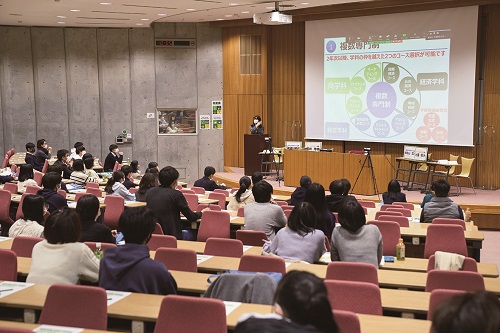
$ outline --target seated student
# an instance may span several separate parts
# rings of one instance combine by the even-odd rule
[[[158,184],[158,179],[157,174],[150,173],[146,173],[141,179],[138,191],[135,193],[136,201],[145,202],[146,202],[146,194],[150,188],[156,187],[160,184]]]
[[[35,159],[34,155],[35,151],[35,144],[34,144],[30,142],[26,144],[26,150],[25,163],[28,164],[32,165],[34,168],[35,164]]]
[[[109,178],[107,183],[105,187],[105,192],[109,195],[114,195],[123,197],[126,200],[133,201],[135,200],[135,196],[129,192],[129,191],[123,184],[125,177],[122,171],[114,171],[111,178]]]
[[[260,181],[263,180],[263,174],[260,172],[257,171],[253,173],[251,177],[252,181],[252,185],[254,185]]]
[[[146,169],[154,169],[154,168],[158,170],[159,171],[158,163],[156,162],[149,162],[148,164],[148,168]]]
[[[78,160],[82,160],[83,155],[86,154],[85,146],[81,145],[75,148],[75,152],[72,156],[72,159],[73,161]]]
[[[56,192],[60,189],[62,179],[61,175],[55,172],[48,172],[42,177],[42,181],[43,189],[38,190],[37,194],[43,196],[48,206],[48,211],[51,213],[57,210],[62,208],[67,207],[67,203],[66,198]]]
[[[315,221],[316,215],[314,208],[309,202],[303,202],[295,206],[291,213],[286,226],[278,231],[273,241],[268,241],[264,244],[263,251],[275,254],[286,259],[307,261],[309,263],[313,263],[319,260],[326,251],[324,233],[320,230],[316,229]]]
[[[431,200],[435,195],[433,191],[431,191],[431,193],[426,194],[423,199],[421,204],[420,205],[421,208],[423,208],[425,204],[431,201]]]
[[[76,148],[80,146],[84,146],[83,142],[76,142],[71,150],[70,156],[68,158],[68,162],[72,162],[74,159],[78,159],[76,158],[75,158],[77,153],[76,152]]]
[[[290,205],[294,206],[304,201],[305,194],[307,189],[312,182],[311,178],[308,176],[302,176],[300,179],[300,187],[296,188],[292,194],[291,197],[290,201]]]
[[[18,179],[18,188],[24,188],[28,186],[38,186],[37,182],[32,178],[34,178],[34,174],[33,167],[31,164],[25,164],[19,166],[20,169]]]
[[[59,165],[62,167],[63,173],[63,178],[68,179],[70,178],[71,174],[73,171],[69,165],[73,164],[68,162],[69,155],[69,151],[65,149],[61,149],[57,151],[57,160],[52,164],[55,165]]]
[[[255,332],[268,333],[337,333],[339,330],[333,316],[332,309],[330,304],[326,287],[323,280],[308,272],[295,270],[287,273],[280,281],[276,289],[273,313],[264,315],[260,314],[245,314],[239,318],[238,323],[235,329],[234,333],[251,333]]]
[[[207,166],[204,171],[204,177],[195,181],[194,184],[195,187],[201,187],[205,189],[207,191],[213,191],[216,189],[226,189],[226,187],[224,184],[218,185],[213,179],[213,177],[215,173],[215,168],[211,166]]]
[[[71,174],[70,179],[74,182],[79,185],[85,185],[90,182],[91,183],[97,183],[99,182],[99,178],[94,178],[88,177],[86,173],[85,172],[84,162],[80,159],[75,159],[73,162],[73,171]]]
[[[333,231],[331,239],[331,260],[334,261],[360,262],[372,264],[378,267],[382,257],[382,237],[378,228],[374,225],[367,225],[363,207],[355,200],[346,200],[339,209],[339,218],[340,226],[336,227]]]
[[[17,220],[9,229],[9,237],[23,236],[30,237],[43,237],[44,227],[43,228],[44,220],[44,215],[46,211],[45,202],[44,198],[39,195],[28,195],[24,198],[22,207],[23,217]]]
[[[135,179],[141,179],[142,175],[141,171],[139,169],[140,166],[138,161],[137,160],[133,160],[130,162],[130,166],[132,169],[132,173],[131,177]]]
[[[346,197],[343,194],[345,190],[344,187],[344,183],[340,180],[335,180],[330,183],[329,190],[331,194],[327,196],[326,195],[326,200],[328,209],[332,212],[338,212],[339,209],[343,202]]]
[[[125,179],[123,183],[123,184],[128,190],[137,186],[130,180],[130,178],[132,174],[132,168],[129,166],[126,165],[121,168],[121,171],[124,173]]]
[[[33,283],[54,284],[58,283],[67,284],[77,284],[81,280],[93,282],[97,282],[99,271],[99,261],[91,250],[87,245],[78,242],[80,235],[80,221],[76,212],[67,208],[52,213],[45,223],[44,240],[36,244],[33,248],[30,271],[25,282]]]
[[[203,212],[194,212],[190,209],[186,200],[182,192],[175,190],[179,176],[179,172],[174,167],[168,166],[161,169],[159,173],[159,178],[160,186],[151,188],[147,191],[146,196],[147,207],[155,214],[165,234],[172,235],[181,240],[183,239],[183,233],[180,216],[181,212],[189,222],[194,222],[201,218]],[[184,232],[186,239],[192,237],[188,232]]]
[[[44,235],[45,239],[34,246],[32,253],[32,260],[29,274],[26,281],[30,283],[53,284],[77,284],[81,280],[93,282],[97,282],[99,269],[99,261],[91,250],[87,245],[78,242],[81,231],[80,222],[77,213],[73,210],[66,208],[55,212],[49,216],[45,223]]]
[[[94,164],[94,159],[91,157],[83,159],[83,160],[85,168],[85,173],[89,178],[100,180],[100,178],[98,174],[93,170]]]
[[[50,160],[51,156],[52,147],[49,147],[45,139],[40,139],[38,140],[37,141],[37,150],[34,155],[34,169],[39,171],[41,172],[43,168],[45,161],[46,160]]]
[[[351,184],[349,180],[345,178],[342,178],[341,180],[344,186],[344,190],[343,194],[344,196],[348,196],[349,194],[349,192],[351,188]]]
[[[96,223],[101,214],[100,207],[100,203],[97,197],[90,194],[85,194],[77,201],[76,211],[79,216],[81,227],[81,233],[79,241],[82,242],[102,242],[115,244],[116,242],[109,227],[101,223]]]
[[[312,183],[306,191],[304,201],[310,203],[314,207],[315,215],[315,228],[321,230],[330,239],[336,221],[334,216],[328,209],[325,197],[325,191],[323,185],[316,183]]]
[[[124,236],[125,244],[114,248],[107,249],[105,255],[101,261],[99,276],[99,286],[106,289],[143,293],[165,295],[177,293],[177,285],[175,280],[163,264],[150,258],[150,254],[149,249],[146,245],[155,229],[156,219],[153,213],[145,207],[130,209],[125,210],[121,215],[119,221],[119,227]]]
[[[464,219],[463,211],[460,206],[453,202],[448,196],[450,190],[450,186],[448,182],[442,179],[440,179],[433,182],[431,188],[435,195],[422,209],[420,217],[420,222],[431,222],[435,218],[447,218]]]
[[[47,169],[47,173],[50,172],[54,172],[58,174],[62,175],[63,171],[61,165],[56,165],[52,164],[54,165],[48,165]],[[60,189],[64,190],[67,193],[69,193],[69,190],[68,190],[64,181],[62,181],[62,176],[61,178]]]
[[[240,208],[255,201],[251,189],[251,180],[248,176],[244,176],[239,179],[240,188],[235,194],[231,196],[230,202],[228,204],[227,209],[236,211]]]
[[[266,181],[260,181],[252,186],[252,192],[255,199],[255,202],[244,207],[244,213],[245,221],[244,230],[256,230],[264,231],[271,242],[275,236],[275,232],[274,228],[280,228],[286,226],[286,217],[281,207],[270,202],[273,191],[273,187]]]
[[[383,203],[386,204],[391,204],[394,202],[407,202],[406,200],[406,196],[405,194],[401,192],[401,188],[399,182],[396,180],[391,180],[388,185],[388,191],[383,193],[382,197],[383,199]]]
[[[490,292],[483,291],[474,293],[466,293],[452,296],[440,302],[433,313],[431,333],[474,333],[478,332],[485,333],[496,333],[500,332],[500,302],[497,296]]]
[[[123,161],[123,152],[120,152],[117,145],[112,143],[109,147],[110,154],[109,152],[107,156],[106,156],[103,169],[104,169],[104,172],[112,172],[114,168],[115,162],[117,162],[121,164]]]

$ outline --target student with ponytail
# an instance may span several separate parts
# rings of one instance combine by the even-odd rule
[[[121,171],[114,171],[111,177],[108,181],[105,188],[106,195],[114,195],[123,197],[126,200],[135,201],[135,196],[129,192],[129,190],[122,184],[125,180],[125,174]]]
[[[231,199],[227,207],[228,210],[238,210],[239,208],[244,206],[255,201],[252,192],[250,188],[252,183],[250,178],[247,176],[242,176],[239,181],[240,187],[238,191],[234,195]]]

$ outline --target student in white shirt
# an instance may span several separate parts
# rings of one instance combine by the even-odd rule
[[[44,240],[36,244],[33,249],[31,267],[26,281],[30,283],[57,284],[77,284],[80,280],[84,280],[92,282],[97,282],[99,269],[99,261],[91,250],[87,245],[78,242],[80,237],[81,229],[78,214],[73,210],[65,208],[51,214],[45,223]]]
[[[92,178],[87,176],[84,171],[84,164],[82,160],[81,160],[76,159],[73,163],[73,172],[71,173],[70,180],[74,181],[76,184],[81,185],[85,185],[86,183],[93,182],[97,183],[100,180],[97,178]]]
[[[88,177],[99,180],[100,177],[99,176],[93,169],[94,163],[94,159],[89,157],[90,158],[86,158],[83,160],[85,167],[85,173]]]
[[[39,195],[28,195],[24,198],[22,207],[23,217],[16,221],[9,229],[9,237],[23,236],[30,237],[43,237],[44,229],[43,225],[44,219],[44,215],[47,211],[44,198]]]
[[[123,197],[125,200],[134,201],[135,199],[135,195],[130,193],[129,190],[122,184],[125,180],[125,174],[121,171],[114,171],[111,177],[108,181],[105,188],[105,192],[109,195],[115,195]]]

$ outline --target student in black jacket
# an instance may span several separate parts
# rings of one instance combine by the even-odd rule
[[[213,179],[213,177],[215,173],[215,168],[211,166],[207,166],[204,171],[204,177],[195,181],[194,186],[197,187],[201,187],[205,189],[207,191],[214,191],[214,189],[226,189],[226,187],[224,184],[218,185],[217,184]]]
[[[123,152],[120,152],[117,145],[112,143],[109,147],[109,149],[110,153],[106,156],[105,161],[103,168],[104,168],[104,172],[112,172],[115,164],[115,162],[117,162],[121,164],[123,160]]]
[[[34,155],[34,168],[39,171],[42,171],[45,161],[46,160],[50,160],[51,156],[52,147],[49,147],[45,139],[41,139],[37,140],[37,150]]]
[[[35,159],[34,155],[35,151],[35,144],[34,144],[30,142],[26,144],[26,153],[25,160],[26,164],[29,164],[33,166],[34,168],[35,164]]]
[[[76,207],[76,211],[80,218],[81,228],[80,242],[92,242],[117,243],[111,232],[110,228],[101,223],[96,222],[100,215],[100,203],[96,196],[88,194],[86,194],[79,199]]]
[[[68,179],[69,179],[71,174],[74,171],[67,165],[67,161],[69,156],[69,151],[65,149],[62,149],[57,151],[57,160],[52,164],[55,165],[59,165],[62,167],[63,173],[63,178]]]
[[[131,188],[137,187],[136,186],[130,179],[130,178],[132,174],[132,167],[127,165],[126,165],[121,168],[121,170],[125,176],[125,180],[122,184],[127,188],[128,191]]]
[[[151,188],[146,192],[146,200],[147,206],[156,216],[165,234],[172,235],[181,240],[183,239],[183,233],[180,216],[180,212],[184,215],[188,221],[193,222],[201,218],[202,212],[194,212],[190,209],[186,200],[182,193],[176,189],[179,172],[170,165],[161,169],[159,176],[160,186]],[[185,232],[185,238],[189,238],[189,233]]]
[[[383,199],[383,203],[386,204],[391,204],[394,202],[407,202],[405,194],[401,192],[401,188],[399,182],[396,180],[391,180],[388,185],[388,191],[383,193],[382,197]]]
[[[67,203],[66,198],[56,192],[60,189],[62,179],[61,175],[55,172],[48,172],[43,176],[42,181],[43,188],[36,193],[43,196],[48,207],[48,211],[51,213],[54,211],[68,206]]]

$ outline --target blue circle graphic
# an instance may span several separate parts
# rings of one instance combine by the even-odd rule
[[[328,41],[326,45],[327,52],[332,53],[334,53],[336,49],[336,43],[333,41]]]

